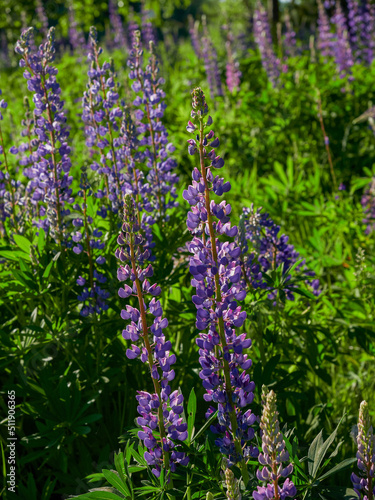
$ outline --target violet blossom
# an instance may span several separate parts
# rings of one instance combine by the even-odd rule
[[[199,27],[199,21],[194,21],[194,19],[190,14],[188,17],[189,28],[190,40],[195,53],[199,60],[200,59],[202,58],[201,42],[200,44],[198,25]]]
[[[258,47],[261,56],[262,64],[272,85],[275,87],[278,81],[281,69],[280,61],[277,57],[274,51],[268,17],[267,12],[261,3],[258,0],[254,14],[254,37]]]
[[[264,482],[266,485],[257,488],[253,493],[254,500],[275,500],[276,498],[283,500],[288,497],[294,497],[297,493],[296,488],[291,480],[287,477],[293,472],[293,464],[283,466],[283,462],[289,461],[289,454],[285,448],[285,443],[279,427],[278,415],[276,403],[276,395],[271,389],[270,393],[265,385],[262,389],[262,404],[263,410],[260,424],[262,443],[262,453],[259,454],[258,461],[264,467],[256,472],[258,480]],[[280,482],[282,478],[287,478],[281,486]]]
[[[173,365],[176,361],[176,356],[172,352],[172,345],[162,332],[168,325],[168,320],[163,315],[163,310],[160,302],[157,298],[161,293],[161,289],[156,283],[152,285],[149,280],[153,275],[152,264],[146,264],[151,252],[143,247],[144,240],[140,232],[134,199],[128,194],[125,198],[123,227],[117,241],[120,246],[116,251],[116,258],[120,260],[117,276],[120,282],[131,282],[119,289],[118,295],[123,299],[133,296],[138,298],[138,309],[128,305],[121,312],[122,319],[128,322],[122,333],[124,339],[132,342],[126,353],[129,359],[138,358],[148,365],[154,388],[154,394],[139,390],[137,397],[139,415],[137,422],[141,429],[138,434],[147,449],[144,458],[152,468],[153,475],[159,477],[162,467],[167,475],[175,471],[177,464],[187,465],[189,459],[174,441],[185,441],[188,436],[186,424],[181,416],[183,409],[183,395],[176,391],[172,392],[169,383],[175,376]],[[153,431],[160,432],[160,438],[156,437]]]
[[[53,238],[61,245],[66,238],[66,223],[64,219],[70,213],[69,206],[73,202],[71,184],[73,179],[70,174],[71,162],[68,142],[69,132],[66,126],[66,119],[63,100],[61,100],[61,90],[56,78],[58,71],[52,64],[55,54],[55,28],[48,30],[47,42],[41,45],[35,53],[31,52],[32,40],[32,27],[26,31],[22,33],[15,49],[17,53],[21,55],[20,66],[25,68],[24,76],[28,82],[27,87],[33,94],[35,122],[34,130],[38,140],[38,147],[30,156],[32,163],[28,169],[32,180],[33,200],[41,203],[39,217],[35,222],[37,226],[49,231]]]
[[[375,178],[374,176],[369,185],[365,191],[361,199],[361,204],[363,208],[364,215],[364,219],[362,221],[366,226],[365,234],[369,234],[375,231]]]
[[[321,0],[318,0],[318,37],[317,46],[320,52],[325,59],[333,56],[333,34],[331,31],[330,21],[324,6]]]
[[[233,35],[230,31],[229,27],[225,26],[223,27],[227,32],[226,50],[227,52],[226,77],[226,83],[229,91],[232,93],[239,90],[240,86],[240,79],[242,75],[241,71],[239,69],[239,62],[235,58],[233,51],[233,44],[234,40]]]
[[[273,290],[264,276],[267,271],[271,270],[283,265],[283,274],[300,259],[299,253],[295,250],[294,246],[288,243],[289,237],[284,234],[279,236],[280,226],[276,225],[266,212],[261,213],[261,209],[254,210],[253,204],[250,208],[243,208],[243,213],[240,219],[240,229],[237,241],[242,250],[241,263],[246,283],[254,289],[264,290],[268,290],[268,299],[275,300],[277,296],[277,290]],[[313,295],[320,296],[319,280],[315,278],[315,273],[304,266],[305,262],[303,259],[295,268],[294,271],[299,273],[304,280],[312,289]],[[283,292],[288,300],[294,300],[293,286],[288,286],[288,281],[293,277],[289,274]]]
[[[166,106],[164,101],[165,93],[162,87],[164,79],[159,77],[159,67],[153,43],[150,43],[150,59],[145,69],[142,68],[142,58],[143,52],[140,42],[141,33],[136,30],[134,44],[127,64],[130,68],[129,77],[133,81],[131,88],[137,95],[133,102],[137,127],[137,132],[140,136],[139,145],[146,146],[144,153],[149,171],[146,176],[147,181],[150,187],[149,204],[147,210],[150,214],[148,222],[150,226],[157,220],[169,220],[168,210],[177,206],[176,200],[177,195],[175,186],[178,181],[178,175],[172,172],[178,164],[169,155],[176,149],[168,139],[168,134],[162,120]]]
[[[101,239],[103,232],[93,226],[93,218],[87,213],[88,199],[92,194],[92,190],[89,182],[87,176],[86,168],[83,167],[81,173],[80,190],[76,196],[83,199],[82,203],[77,202],[73,205],[73,209],[81,214],[80,216],[73,218],[72,223],[74,229],[71,235],[72,241],[70,245],[74,253],[78,255],[82,253],[86,254],[88,258],[88,269],[87,276],[81,276],[76,280],[77,284],[82,287],[82,292],[77,297],[83,304],[79,314],[84,317],[94,314],[99,314],[109,308],[106,302],[109,296],[109,292],[103,289],[102,285],[106,283],[107,279],[105,275],[101,272],[101,268],[106,262],[106,258],[102,255],[105,244]]]
[[[115,0],[109,0],[108,5],[109,13],[109,17],[110,23],[114,37],[114,41],[115,47],[123,50],[127,50],[128,46],[127,39],[122,20],[115,3]]]
[[[97,33],[95,27],[90,28],[90,44],[91,48],[88,58],[92,65],[88,72],[89,82],[83,98],[83,108],[82,119],[85,124],[86,146],[91,148],[93,160],[90,167],[104,178],[105,190],[101,189],[94,194],[98,198],[106,198],[108,207],[113,213],[117,214],[122,204],[121,171],[123,164],[121,159],[120,142],[117,136],[120,126],[119,121],[122,117],[122,111],[118,104],[119,97],[113,72],[109,62],[100,63],[99,57],[102,51],[97,42]],[[99,213],[106,216],[106,207]]]
[[[238,260],[241,250],[232,240],[239,230],[230,223],[231,206],[224,201],[217,203],[211,199],[211,190],[220,197],[231,189],[230,183],[212,173],[212,169],[223,168],[224,160],[214,152],[219,144],[219,140],[211,129],[207,134],[204,130],[212,124],[203,92],[199,87],[192,92],[193,99],[191,116],[193,121],[189,121],[187,130],[195,135],[196,139],[188,139],[188,150],[191,155],[199,153],[200,169],[194,168],[192,175],[193,182],[183,194],[184,199],[192,206],[187,218],[187,226],[193,235],[193,240],[186,245],[193,255],[190,259],[190,271],[193,277],[191,282],[196,291],[192,298],[197,310],[196,328],[201,332],[196,341],[199,348],[199,361],[202,369],[200,373],[206,393],[204,399],[217,405],[218,411],[218,424],[211,427],[212,431],[218,435],[216,442],[222,453],[228,456],[229,464],[240,463],[245,485],[249,479],[246,464],[247,457],[258,453],[248,442],[254,437],[252,425],[257,419],[250,409],[243,411],[253,400],[254,383],[247,372],[252,363],[244,351],[251,346],[251,341],[245,333],[237,335],[236,328],[242,327],[247,315],[236,302],[245,299],[246,293],[240,285],[241,269]],[[214,407],[210,407],[207,416],[215,411]],[[225,236],[226,241],[219,241],[218,236]]]
[[[336,3],[335,13],[333,19],[336,29],[336,40],[334,44],[334,56],[337,69],[340,78],[344,78],[345,76],[349,76],[349,80],[353,80],[351,69],[354,63],[353,58],[352,51],[349,43],[348,34],[346,27],[346,19],[341,7],[339,0],[337,0]]]

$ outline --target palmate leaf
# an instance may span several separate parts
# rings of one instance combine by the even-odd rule
[[[320,466],[322,461],[330,446],[333,442],[337,434],[338,429],[342,421],[343,417],[342,417],[336,428],[327,439],[324,443],[322,435],[323,430],[316,436],[309,448],[308,453],[308,468],[310,476],[315,479]]]

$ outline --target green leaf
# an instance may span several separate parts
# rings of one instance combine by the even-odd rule
[[[102,472],[107,481],[114,487],[118,489],[119,492],[125,495],[130,495],[130,492],[127,486],[120,478],[118,473],[114,471],[105,469],[103,469]]]
[[[218,413],[218,409],[206,422],[199,430],[195,435],[191,442],[193,442],[201,436],[212,423],[216,418]]]
[[[318,452],[318,449],[322,446],[324,441],[323,440],[322,434],[323,430],[320,431],[320,432],[315,438],[311,444],[308,451],[308,468],[310,476],[314,477],[313,471],[314,471],[315,460]]]
[[[14,234],[13,236],[16,244],[22,251],[29,255],[30,253],[31,243],[27,238],[23,236],[18,234]]]
[[[320,482],[330,476],[340,471],[345,469],[358,460],[355,458],[347,458],[335,466],[327,472],[318,478],[319,483]]]
[[[197,401],[194,389],[193,387],[190,393],[187,407],[188,413],[188,438],[190,443],[192,442],[194,431],[194,426],[196,413],[197,405]]]
[[[119,498],[123,498],[123,497],[110,492],[104,491],[93,491],[88,493],[87,493],[72,498],[76,498],[82,500],[119,500]]]

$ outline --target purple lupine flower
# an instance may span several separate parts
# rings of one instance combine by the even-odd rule
[[[0,126],[0,225],[0,233],[3,234],[5,230],[4,223],[8,217],[12,222],[13,227],[16,233],[18,233],[18,215],[16,212],[16,204],[19,197],[18,189],[19,181],[18,183],[11,177],[10,166],[8,160],[8,154],[5,147],[5,143],[1,125]],[[0,121],[3,121],[3,112],[7,107],[8,105],[4,98],[1,98],[2,92],[0,88]]]
[[[137,22],[134,19],[134,12],[131,6],[130,9],[130,19],[128,22],[127,26],[128,42],[128,46],[130,49],[133,48],[135,41],[135,32],[139,31],[139,27]]]
[[[199,36],[198,25],[199,27],[199,21],[194,21],[194,18],[190,15],[188,16],[189,30],[190,38],[192,46],[197,57],[200,59],[202,58],[202,53],[200,41]]]
[[[118,213],[122,203],[121,172],[123,165],[121,158],[121,145],[117,137],[120,126],[120,120],[123,114],[118,104],[119,95],[117,91],[114,72],[109,62],[104,62],[101,66],[99,60],[102,50],[97,43],[97,33],[95,27],[90,28],[90,42],[91,50],[88,58],[91,62],[91,66],[88,72],[89,82],[83,98],[83,108],[82,119],[85,124],[86,146],[92,149],[92,158],[91,169],[104,176],[105,190],[96,192],[95,196],[99,198],[106,196],[108,206],[113,213]]]
[[[371,3],[365,5],[364,22],[364,29],[362,34],[363,44],[364,58],[368,65],[372,65],[371,64],[375,56],[375,37],[374,33],[375,19],[375,4]]]
[[[284,51],[287,57],[292,57],[296,55],[296,34],[292,26],[290,16],[288,12],[287,11],[284,17],[284,18],[286,29],[285,35],[284,38]]]
[[[185,441],[188,436],[186,424],[181,416],[183,409],[183,395],[176,391],[172,392],[169,383],[176,376],[173,367],[177,357],[172,352],[172,345],[162,332],[168,325],[168,319],[163,317],[163,310],[157,297],[161,294],[161,288],[156,284],[151,285],[149,279],[153,274],[153,267],[145,262],[150,258],[150,251],[143,248],[143,240],[137,218],[135,204],[131,195],[127,194],[125,198],[125,212],[122,230],[117,240],[120,247],[116,251],[116,256],[120,263],[117,275],[120,282],[130,281],[130,287],[127,283],[118,291],[120,298],[127,298],[132,295],[138,298],[139,310],[128,305],[121,312],[121,316],[128,324],[122,333],[124,338],[132,342],[126,354],[129,359],[140,357],[142,362],[148,364],[155,392],[151,394],[144,391],[138,391],[137,399],[139,416],[137,422],[141,428],[138,435],[148,450],[143,457],[152,468],[153,475],[159,476],[163,467],[167,476],[176,470],[176,464],[187,465],[189,459],[174,441]],[[153,430],[159,431],[160,439],[154,436]]]
[[[148,48],[151,42],[156,45],[156,37],[153,25],[151,21],[150,22],[150,17],[151,11],[145,9],[142,1],[141,6],[141,30],[143,45]]]
[[[73,207],[80,215],[72,219],[72,224],[74,229],[70,236],[71,238],[70,246],[75,254],[85,253],[88,258],[88,277],[80,276],[76,281],[79,286],[83,287],[81,293],[77,297],[79,301],[83,303],[80,312],[81,316],[85,317],[94,314],[99,314],[109,308],[106,302],[109,296],[109,292],[103,289],[102,285],[106,283],[107,279],[101,270],[101,266],[105,264],[106,260],[102,254],[105,244],[101,239],[103,235],[102,231],[94,227],[92,217],[87,214],[88,199],[92,194],[92,190],[87,177],[86,169],[84,166],[81,173],[80,190],[76,196],[83,198],[83,202],[80,204],[76,202]]]
[[[348,38],[348,33],[346,27],[346,19],[341,7],[339,0],[337,0],[335,12],[333,19],[336,29],[336,40],[334,44],[334,54],[337,70],[340,78],[345,78],[345,76],[349,76],[349,80],[353,79],[351,72],[351,68],[354,64],[352,52]]]
[[[333,56],[333,44],[334,46],[333,37],[333,32],[331,34],[330,21],[324,6],[320,0],[318,0],[318,39],[317,46],[322,56],[326,59]]]
[[[360,405],[359,413],[357,443],[358,447],[356,456],[358,460],[357,465],[360,472],[358,477],[355,473],[352,473],[351,478],[353,484],[353,488],[358,496],[359,499],[370,500],[374,498],[375,494],[375,483],[374,479],[375,475],[375,437],[371,423],[369,413],[367,401],[362,401]]]
[[[128,45],[126,35],[122,21],[114,0],[109,0],[108,4],[110,25],[111,25],[114,36],[114,41],[115,47],[120,49],[127,50]]]
[[[348,23],[349,30],[348,34],[352,52],[358,62],[360,62],[362,58],[362,34],[364,31],[363,18],[360,5],[358,4],[357,0],[347,0],[348,14]]]
[[[226,51],[227,51],[226,77],[227,89],[232,93],[239,90],[240,84],[240,79],[242,74],[239,68],[239,62],[235,60],[233,52],[233,42],[234,40],[233,35],[230,31],[229,27],[223,25],[223,29],[227,31]]]
[[[365,216],[362,221],[366,226],[365,234],[369,234],[375,231],[375,178],[374,176],[368,187],[365,191],[363,195],[361,200],[361,204],[363,208],[364,216]]]
[[[276,56],[273,46],[269,22],[267,12],[261,3],[258,0],[254,14],[254,37],[260,53],[262,61],[262,65],[265,70],[270,81],[275,88],[281,71],[280,61]]]
[[[243,213],[240,219],[240,229],[237,241],[242,250],[241,263],[245,279],[255,289],[266,290],[270,291],[268,298],[273,301],[277,296],[277,290],[272,290],[263,275],[269,270],[275,269],[281,265],[284,265],[284,272],[298,261],[300,257],[293,245],[288,244],[289,237],[285,235],[278,236],[280,231],[280,226],[276,225],[267,213],[261,213],[261,208],[255,211],[252,205],[251,208],[243,208]],[[300,272],[305,279],[307,284],[311,287],[314,295],[319,296],[321,292],[319,288],[319,280],[315,278],[315,273],[304,267],[304,260],[295,269],[296,272]],[[285,295],[288,300],[294,300],[293,287],[288,287],[286,282]],[[292,277],[289,275],[287,279],[289,281]]]
[[[164,100],[165,94],[162,88],[165,79],[158,77],[159,68],[152,41],[150,45],[150,60],[144,71],[141,65],[143,51],[140,44],[140,32],[136,30],[134,44],[129,56],[128,65],[130,67],[129,78],[134,81],[132,85],[133,91],[138,94],[133,103],[136,109],[135,114],[137,129],[137,134],[141,135],[139,146],[146,146],[144,153],[147,160],[146,164],[150,171],[146,177],[150,187],[149,204],[147,210],[150,214],[148,225],[152,225],[158,220],[169,220],[168,210],[177,206],[176,200],[177,195],[175,186],[178,181],[178,176],[173,172],[177,164],[169,155],[176,149],[168,140],[168,134],[162,120],[166,106]]]
[[[199,347],[200,362],[202,369],[200,373],[206,393],[204,399],[217,405],[218,409],[218,424],[211,428],[218,436],[216,443],[222,453],[228,456],[229,466],[239,461],[245,483],[249,480],[245,457],[254,454],[254,450],[248,442],[255,436],[252,426],[256,419],[250,409],[243,411],[253,400],[253,391],[255,386],[247,372],[252,363],[244,351],[251,346],[251,340],[244,334],[237,335],[236,329],[242,326],[246,318],[246,313],[237,304],[237,300],[243,300],[246,294],[240,286],[241,268],[237,262],[241,249],[231,240],[237,233],[237,227],[230,224],[231,206],[224,201],[217,203],[209,198],[211,190],[219,196],[231,189],[230,183],[212,173],[212,169],[223,167],[225,161],[216,154],[215,148],[220,144],[213,131],[205,134],[205,129],[212,124],[212,118],[208,115],[208,109],[203,92],[199,87],[192,92],[193,99],[191,117],[186,130],[196,134],[196,139],[189,139],[188,144],[189,153],[193,155],[199,151],[201,171],[195,167],[192,174],[193,182],[183,194],[184,199],[192,206],[187,218],[187,226],[194,236],[192,241],[186,245],[193,255],[190,259],[190,271],[193,276],[192,285],[197,291],[192,299],[197,309],[196,326],[200,332],[196,342]],[[217,238],[224,234],[228,241],[222,242]],[[209,408],[207,416],[214,412],[214,407]]]
[[[47,36],[49,29],[49,24],[48,20],[42,0],[36,0],[36,9],[37,16],[41,25],[40,31],[42,32],[43,36],[44,37],[48,37]]]
[[[69,18],[69,28],[68,30],[69,40],[71,47],[74,52],[83,52],[86,47],[86,42],[85,37],[83,31],[79,28],[78,23],[76,19],[75,12],[73,5],[73,3],[70,3],[68,8]]]
[[[54,27],[48,31],[47,42],[39,47],[38,52],[31,53],[32,39],[32,27],[22,34],[14,49],[21,57],[20,66],[25,68],[24,77],[27,81],[28,90],[33,92],[35,123],[34,128],[38,143],[37,150],[31,154],[32,164],[29,168],[29,175],[32,179],[33,199],[46,205],[40,207],[39,217],[35,222],[37,226],[49,231],[52,237],[61,245],[66,238],[64,218],[70,213],[68,206],[73,202],[71,184],[73,179],[70,174],[71,162],[68,141],[69,133],[66,123],[64,103],[61,99],[61,90],[56,78],[58,71],[52,64],[55,54]]]
[[[202,54],[208,83],[210,91],[210,94],[212,99],[216,96],[222,96],[223,94],[220,71],[218,66],[217,53],[213,43],[210,38],[208,30],[205,16],[202,17],[203,32],[204,36],[202,40]]]
[[[278,414],[276,403],[276,396],[272,389],[269,393],[266,386],[262,386],[262,404],[263,408],[260,426],[262,432],[261,436],[262,440],[262,453],[259,454],[258,461],[264,467],[257,470],[257,479],[266,485],[257,487],[257,491],[253,491],[253,496],[254,500],[266,500],[278,498],[282,499],[295,496],[297,492],[296,488],[291,480],[287,477],[293,472],[293,464],[283,466],[283,462],[289,461],[289,454],[285,448],[285,443],[279,427]],[[282,478],[287,478],[281,486],[280,482]]]

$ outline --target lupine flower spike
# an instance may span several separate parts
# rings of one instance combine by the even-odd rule
[[[58,71],[52,64],[55,56],[55,28],[48,30],[47,42],[41,45],[36,53],[31,52],[33,28],[29,29],[22,33],[15,50],[21,57],[20,66],[25,68],[24,76],[28,81],[28,89],[35,94],[33,98],[35,105],[35,132],[38,137],[38,148],[30,157],[32,164],[29,168],[29,174],[33,180],[33,200],[43,202],[36,225],[49,231],[52,237],[61,245],[66,239],[65,229],[66,225],[64,219],[70,212],[68,205],[73,202],[71,184],[73,179],[70,173],[71,162],[70,157],[70,147],[68,143],[69,132],[66,126],[66,118],[64,108],[64,102],[61,98],[61,90],[56,78]]]
[[[265,482],[265,485],[257,488],[253,493],[254,500],[283,500],[288,497],[293,497],[297,492],[296,488],[293,483],[287,476],[293,472],[293,465],[290,464],[284,467],[283,462],[289,461],[289,454],[285,449],[285,443],[279,428],[278,414],[276,404],[276,395],[271,389],[270,393],[265,385],[262,389],[262,403],[263,409],[260,426],[262,433],[262,452],[257,459],[263,468],[257,470],[257,477],[259,481]],[[280,483],[282,478],[287,478],[282,485]]]
[[[369,234],[375,231],[375,177],[374,177],[365,191],[363,195],[361,200],[361,204],[363,208],[364,214],[364,218],[362,222],[367,225],[366,226],[365,234]]]
[[[233,472],[229,467],[225,467],[224,469],[224,473],[226,490],[226,494],[227,500],[241,500],[242,496],[240,491],[239,482],[235,477]]]
[[[219,196],[231,189],[230,183],[218,176],[214,176],[211,169],[220,168],[224,165],[224,160],[216,155],[215,149],[220,143],[212,130],[205,134],[205,129],[212,124],[203,92],[199,87],[192,92],[193,99],[191,116],[193,121],[189,121],[187,128],[188,132],[196,134],[196,139],[190,139],[188,148],[190,155],[199,154],[200,169],[194,168],[192,175],[194,181],[182,195],[191,206],[191,210],[188,214],[187,226],[194,236],[187,248],[193,255],[190,260],[190,271],[193,276],[192,285],[197,291],[192,299],[197,309],[197,317],[196,326],[201,332],[196,341],[199,347],[200,362],[202,369],[200,373],[206,393],[204,399],[218,406],[218,425],[211,428],[218,436],[216,442],[222,453],[228,456],[228,464],[239,463],[245,484],[248,480],[246,457],[257,452],[247,443],[255,436],[252,426],[256,418],[249,408],[245,413],[241,410],[253,401],[253,391],[255,386],[247,372],[252,363],[243,351],[252,345],[245,333],[237,335],[235,329],[242,326],[247,315],[235,301],[245,299],[246,293],[240,286],[241,268],[237,261],[241,249],[231,240],[237,233],[237,226],[231,226],[229,215],[232,207],[224,201],[219,204],[211,199],[211,191]],[[229,241],[221,242],[217,239],[221,235],[225,235]],[[214,407],[209,407],[208,415],[214,412]]]
[[[139,416],[137,422],[141,428],[138,435],[148,450],[144,456],[154,475],[158,477],[163,467],[167,478],[170,471],[174,472],[177,464],[186,465],[189,460],[173,441],[184,441],[187,437],[187,425],[180,416],[183,411],[183,395],[176,391],[172,392],[169,383],[176,376],[172,366],[176,361],[176,355],[171,353],[172,345],[162,332],[168,325],[168,319],[163,317],[163,312],[160,301],[155,298],[161,294],[161,289],[156,283],[151,285],[148,279],[154,274],[151,264],[144,264],[149,259],[150,251],[143,248],[143,240],[137,218],[135,204],[131,195],[125,195],[124,222],[117,242],[122,247],[116,250],[116,256],[121,262],[117,275],[120,282],[131,281],[131,286],[126,284],[118,291],[120,298],[127,298],[132,295],[138,298],[139,309],[127,305],[120,315],[128,324],[122,333],[125,340],[132,340],[131,348],[127,349],[126,355],[130,359],[140,358],[142,362],[148,365],[154,388],[154,394],[139,390],[137,396]],[[156,429],[160,434],[160,439],[153,436]]]
[[[373,500],[375,497],[375,437],[371,423],[369,413],[367,401],[362,401],[359,411],[358,430],[357,440],[358,450],[356,455],[358,460],[357,464],[360,471],[358,476],[353,472],[351,476],[353,487],[357,494],[359,499],[368,500]]]

